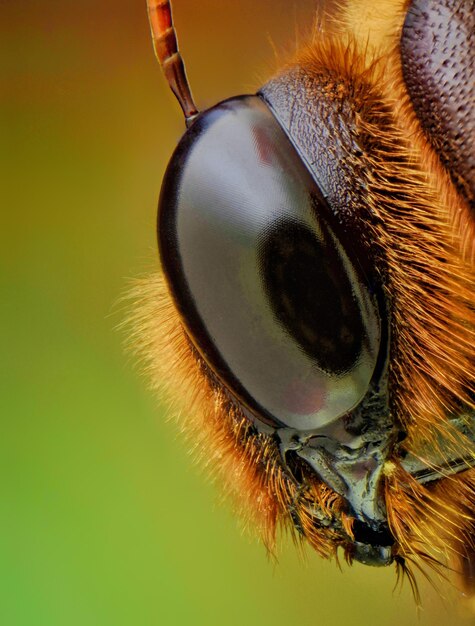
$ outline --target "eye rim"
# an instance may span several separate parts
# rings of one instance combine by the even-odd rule
[[[297,159],[308,177],[313,182],[312,190],[318,204],[325,208],[325,214],[321,219],[326,222],[332,237],[337,237],[357,274],[370,293],[378,326],[379,341],[374,357],[374,367],[364,392],[352,408],[336,416],[332,422],[347,418],[365,399],[384,369],[387,351],[385,333],[386,318],[380,305],[384,299],[377,271],[369,278],[366,270],[369,262],[367,254],[363,257],[354,250],[354,243],[331,210],[311,169],[262,94],[232,97],[199,114],[180,141],[171,159],[165,174],[160,195],[157,224],[158,240],[161,265],[173,300],[186,334],[194,348],[206,364],[215,379],[251,420],[274,430],[283,429],[301,432],[322,432],[322,426],[311,428],[297,428],[284,422],[255,399],[238,378],[213,340],[195,304],[180,257],[176,222],[177,212],[167,209],[171,204],[176,205],[187,160],[193,151],[193,142],[220,116],[229,112],[236,103],[242,104],[250,101],[265,109],[296,153]],[[363,245],[358,238],[358,244]]]

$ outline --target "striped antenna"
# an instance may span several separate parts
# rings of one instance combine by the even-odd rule
[[[175,29],[173,23],[170,0],[147,0],[147,7],[152,36],[155,55],[162,68],[169,85],[179,102],[184,114],[187,126],[191,123],[198,112],[192,96],[185,69],[183,60],[179,51]]]

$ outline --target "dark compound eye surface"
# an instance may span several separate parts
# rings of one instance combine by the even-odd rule
[[[219,378],[243,404],[262,420],[303,430],[323,427],[355,407],[366,394],[376,364],[380,341],[380,319],[373,295],[353,256],[342,245],[332,227],[329,210],[306,166],[266,105],[257,97],[243,97],[222,103],[199,118],[183,138],[169,166],[162,191],[159,214],[159,233],[162,262],[176,303],[192,341]]]
[[[362,354],[364,330],[361,312],[354,294],[350,279],[331,234],[323,220],[320,224],[321,230],[318,234],[301,221],[289,219],[274,222],[264,233],[258,252],[262,283],[272,311],[282,327],[310,359],[323,371],[331,375],[344,374],[353,368]]]

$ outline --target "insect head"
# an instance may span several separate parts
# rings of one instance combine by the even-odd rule
[[[169,0],[147,0],[156,55],[183,110],[188,128],[172,157],[163,182],[158,215],[159,251],[164,278],[152,278],[140,288],[145,303],[137,315],[139,347],[147,358],[153,377],[180,404],[182,427],[213,463],[227,490],[234,494],[268,544],[273,545],[276,523],[286,524],[327,558],[342,548],[347,559],[375,565],[402,564],[418,556],[431,565],[448,557],[470,586],[475,556],[474,387],[473,213],[475,209],[474,96],[474,8],[470,0],[386,0],[376,11],[364,0],[347,3],[333,20],[317,25],[313,40],[255,95],[236,96],[198,114],[179,54]]]

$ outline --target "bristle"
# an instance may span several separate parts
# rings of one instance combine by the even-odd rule
[[[444,568],[453,563],[453,568],[458,571],[463,581],[466,590],[472,582],[470,572],[466,568],[473,544],[473,539],[475,500],[474,484],[475,472],[472,470],[456,477],[450,478],[426,487],[421,485],[401,468],[397,467],[388,475],[386,483],[386,496],[388,519],[391,530],[398,544],[398,556],[403,559],[417,557],[440,576]]]
[[[398,558],[396,561],[396,572],[397,576],[395,588],[402,586],[405,580],[407,580],[410,586],[415,603],[418,608],[422,607],[421,597],[418,585],[417,580],[410,566],[410,562],[406,559],[402,558]]]

